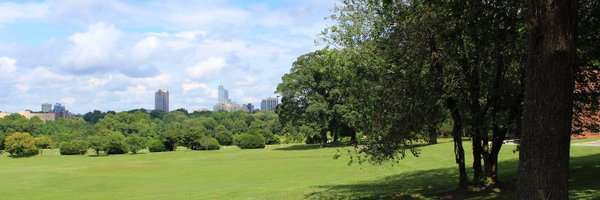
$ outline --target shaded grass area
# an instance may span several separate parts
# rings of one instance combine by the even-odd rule
[[[599,141],[600,139],[600,138],[586,138],[584,139],[575,139],[571,140],[571,144],[581,143],[590,142]]]
[[[324,185],[318,186],[316,191],[306,195],[305,199],[514,199],[514,194],[516,182],[516,173],[518,160],[514,159],[502,161],[498,164],[505,167],[500,175],[503,179],[498,188],[490,191],[474,192],[467,192],[462,190],[458,190],[456,186],[458,177],[456,168],[442,168],[427,170],[417,170],[385,177],[372,181],[351,184],[335,185]],[[571,199],[600,199],[600,164],[600,148],[595,148],[572,148],[573,153],[577,155],[570,158],[570,178],[569,182],[570,186],[569,194]],[[471,169],[467,173],[472,174]]]
[[[510,186],[514,181],[517,164],[517,153],[513,153],[514,146],[504,146],[500,155],[500,179],[509,185],[497,192],[463,193],[455,191],[457,183],[457,171],[453,159],[452,143],[442,139],[440,144],[421,147],[422,152],[419,157],[409,156],[398,163],[386,163],[382,165],[358,164],[347,166],[348,158],[332,159],[333,155],[345,147],[318,148],[318,145],[269,145],[265,149],[241,150],[236,147],[229,146],[217,151],[190,151],[181,149],[175,152],[143,153],[136,155],[85,156],[61,156],[56,149],[44,151],[42,155],[25,158],[10,158],[5,154],[0,157],[0,199],[434,199],[445,198],[468,199],[512,199],[512,190]],[[600,176],[597,172],[600,168],[600,147],[571,147],[571,168],[572,174],[570,195],[574,199],[600,199]],[[471,163],[470,146],[465,142],[467,163]]]

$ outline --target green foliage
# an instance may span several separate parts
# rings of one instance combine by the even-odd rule
[[[36,146],[40,149],[47,149],[54,148],[54,143],[50,137],[43,135],[35,138],[35,142]]]
[[[227,146],[227,145],[231,145],[233,142],[233,134],[230,134],[232,133],[226,130],[224,130],[215,133],[214,136],[218,142],[219,144]]]
[[[126,138],[122,133],[118,132],[113,132],[107,136],[107,142],[105,152],[110,155],[111,154],[123,154],[128,152],[128,146],[126,142]]]
[[[59,146],[61,155],[83,155],[87,152],[88,148],[88,146],[85,141],[81,140],[72,140],[74,141],[66,142],[61,142]]]
[[[109,133],[106,134],[101,133],[88,137],[87,141],[88,141],[89,148],[90,148],[95,151],[98,156],[100,155],[100,151],[105,151],[105,150],[107,147],[108,143],[107,134],[111,134]]]
[[[200,139],[204,137],[208,137],[201,131],[198,130],[194,131],[190,131],[183,134],[181,138],[180,144],[192,150],[198,150],[202,148],[201,144],[200,143]]]
[[[259,134],[242,133],[234,136],[234,144],[242,149],[249,149],[264,148],[266,143],[266,142],[263,136]]]
[[[28,133],[16,132],[7,136],[4,140],[4,150],[10,154],[15,157],[24,157],[36,155],[39,153],[36,145],[35,138]]]
[[[197,150],[216,150],[220,149],[220,147],[219,142],[215,138],[208,136],[204,136],[198,140],[199,145],[200,143],[200,148]]]
[[[129,135],[131,136],[127,136],[126,141],[130,151],[134,154],[136,154],[138,151],[147,147],[147,142],[146,138],[141,137],[137,135]]]
[[[152,139],[148,144],[148,148],[150,152],[161,152],[166,151],[166,149],[162,140],[158,139]]]

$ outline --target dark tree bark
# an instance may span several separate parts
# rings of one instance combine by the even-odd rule
[[[468,177],[466,172],[465,161],[464,149],[462,143],[462,121],[459,110],[456,105],[456,101],[449,97],[446,101],[446,106],[451,113],[453,121],[453,127],[452,134],[453,138],[454,146],[455,161],[459,168],[459,186],[462,188],[466,188],[468,181]]]
[[[576,63],[576,42],[577,12],[578,2],[574,0],[532,0],[530,5],[531,17],[528,24],[528,59],[527,63],[521,144],[520,149],[518,186],[516,195],[518,199],[568,199],[569,155],[571,123],[573,111],[573,104],[574,70]]]
[[[323,148],[327,142],[327,134],[328,130],[326,129],[321,129],[320,136],[320,147]]]

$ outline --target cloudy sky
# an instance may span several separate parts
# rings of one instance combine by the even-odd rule
[[[320,48],[320,44],[315,44],[315,38],[330,22],[324,19],[335,2],[331,0],[272,0],[268,1],[248,0],[213,1],[209,0],[181,1],[52,0],[42,1],[0,1],[0,111],[13,112],[28,109],[39,111],[42,103],[63,103],[71,112],[84,113],[95,109],[120,111],[143,107],[153,109],[154,103],[154,92],[163,87],[170,91],[170,109],[183,108],[193,110],[204,107],[211,109],[217,99],[217,86],[222,83],[230,92],[230,98],[239,103],[251,103],[260,105],[260,99],[275,95],[274,91],[283,74],[289,71],[292,63],[298,56]]]

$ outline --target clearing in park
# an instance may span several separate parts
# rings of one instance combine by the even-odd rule
[[[0,199],[182,199],[379,199],[383,198],[410,199],[434,199],[456,195],[453,197],[472,199],[491,199],[496,198],[511,199],[513,191],[509,190],[463,196],[452,191],[457,187],[457,171],[453,160],[452,141],[442,139],[440,144],[422,147],[422,154],[418,157],[410,156],[398,163],[373,166],[367,163],[348,165],[348,156],[335,160],[331,157],[339,150],[347,147],[318,148],[314,145],[297,144],[293,145],[273,145],[259,150],[241,150],[236,147],[229,147],[216,151],[194,151],[182,150],[173,152],[151,153],[142,153],[137,155],[83,156],[60,156],[57,150],[44,150],[42,155],[19,159],[8,158],[6,152],[0,159]],[[600,167],[600,146],[573,146],[571,148],[571,166],[570,193],[571,199],[600,199]],[[515,146],[507,145],[502,148],[500,165],[501,171],[500,180],[510,183],[514,181],[518,153],[513,153]]]

